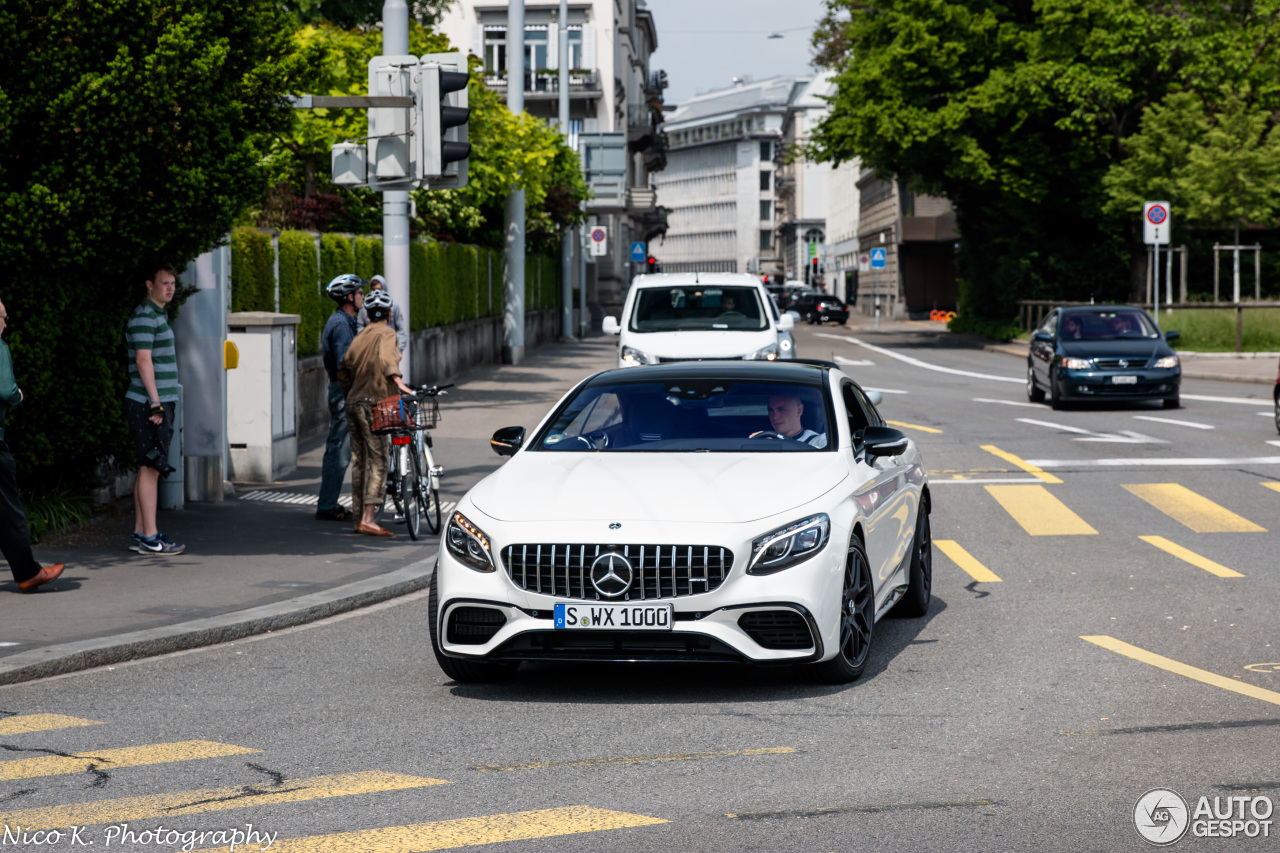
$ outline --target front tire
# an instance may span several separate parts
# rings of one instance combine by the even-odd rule
[[[826,684],[845,684],[853,682],[863,674],[867,664],[874,626],[874,589],[865,547],[860,539],[854,537],[849,544],[843,576],[841,598],[839,644],[835,655],[831,660],[809,665],[805,674],[814,682]]]
[[[407,527],[411,540],[417,541],[421,526],[421,507],[418,495],[421,487],[416,473],[410,472],[401,474],[400,483],[400,493]]]
[[[909,583],[907,592],[894,608],[896,615],[910,617],[920,617],[927,613],[931,599],[932,565],[932,544],[929,517],[922,500],[918,517],[909,573]]]
[[[1052,410],[1061,411],[1067,409],[1067,403],[1061,392],[1061,388],[1062,384],[1054,371],[1050,371],[1050,403]]]
[[[1172,396],[1174,397],[1165,398],[1162,402],[1163,408],[1167,410],[1180,408],[1180,396]]]
[[[429,612],[429,632],[433,650],[438,664],[445,675],[457,682],[464,683],[479,683],[500,681],[508,679],[514,675],[519,663],[492,663],[465,661],[444,655],[441,650],[438,635],[438,599],[437,574],[440,570],[438,561],[430,585],[428,606]]]
[[[1027,381],[1026,392],[1029,401],[1033,403],[1043,403],[1045,399],[1045,391],[1039,387],[1035,379],[1033,366],[1029,363],[1027,369]]]

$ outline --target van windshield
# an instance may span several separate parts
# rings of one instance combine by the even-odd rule
[[[768,321],[756,288],[748,286],[690,285],[686,286],[644,288],[638,291],[629,323],[630,330],[637,332],[656,332],[692,330],[759,331],[768,328]]]

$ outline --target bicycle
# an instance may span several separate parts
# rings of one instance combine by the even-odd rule
[[[442,515],[438,491],[443,467],[435,464],[429,430],[437,426],[439,418],[437,397],[454,384],[423,387],[413,394],[404,394],[375,404],[372,428],[373,433],[390,435],[391,444],[385,495],[391,498],[398,519],[402,516],[412,540],[418,540],[424,518],[428,534],[438,534],[441,528]],[[374,516],[380,524],[386,504],[385,498]]]

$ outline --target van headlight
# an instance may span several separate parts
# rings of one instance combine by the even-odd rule
[[[491,551],[491,542],[488,536],[460,513],[454,511],[445,532],[445,543],[450,553],[457,559],[475,570],[483,572],[493,572],[496,568]]]
[[[1154,368],[1174,368],[1179,366],[1179,359],[1177,354],[1160,358],[1153,365]]]
[[[828,514],[822,513],[798,521],[757,538],[752,542],[752,557],[746,572],[757,575],[770,574],[793,566],[820,552],[827,542],[830,531],[830,522]]]
[[[777,360],[778,356],[778,345],[776,341],[775,342],[762,348],[747,356],[747,360]]]
[[[620,352],[620,356],[624,366],[632,366],[658,363],[658,359],[638,349],[628,346],[623,346]]]

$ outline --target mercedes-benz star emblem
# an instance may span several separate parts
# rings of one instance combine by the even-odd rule
[[[599,555],[593,563],[590,572],[592,585],[603,597],[614,598],[623,595],[631,586],[634,575],[633,567],[627,559],[618,553],[610,552]]]

